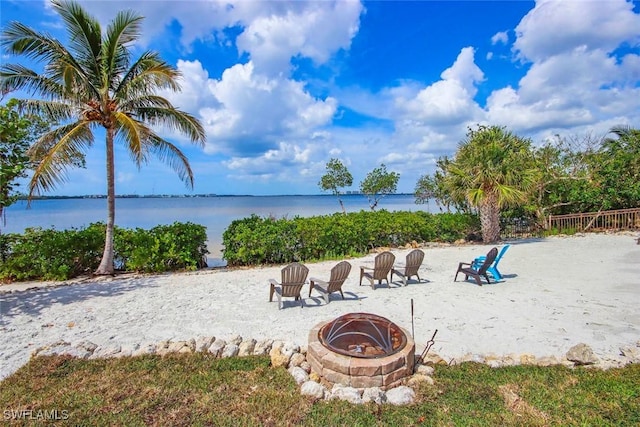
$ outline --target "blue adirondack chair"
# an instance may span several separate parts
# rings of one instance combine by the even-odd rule
[[[487,272],[491,274],[496,280],[502,280],[503,276],[502,275],[497,268],[499,262],[504,254],[510,246],[509,244],[502,247],[494,262],[487,268]],[[486,258],[486,256],[484,255],[478,257],[474,259],[473,264],[473,268],[476,269],[480,267]]]

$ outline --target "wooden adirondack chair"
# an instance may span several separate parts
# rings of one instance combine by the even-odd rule
[[[415,249],[409,253],[406,257],[406,261],[404,266],[394,267],[391,271],[391,281],[393,281],[393,275],[395,274],[401,277],[403,281],[404,286],[407,286],[407,282],[412,276],[416,276],[418,281],[421,280],[419,276],[418,271],[424,259],[425,255],[423,251],[419,249]]]
[[[310,278],[309,297],[311,297],[311,293],[313,289],[319,292],[328,304],[330,300],[330,294],[338,291],[344,300],[344,296],[342,291],[342,287],[350,272],[351,268],[351,264],[346,261],[341,261],[331,269],[330,277],[328,281],[326,281],[316,278]]]
[[[487,280],[487,284],[491,283],[488,275],[487,270],[492,263],[495,259],[498,253],[498,249],[494,247],[488,253],[482,265],[477,270],[473,268],[473,262],[469,263],[460,262],[454,279],[454,283],[456,281],[459,273],[463,273],[465,276],[465,282],[470,277],[474,278],[474,279],[479,286],[482,286],[481,276]]]
[[[296,301],[300,301],[302,307],[304,307],[304,302],[301,296],[301,292],[302,288],[305,283],[308,273],[308,268],[302,264],[295,262],[288,265],[281,270],[281,282],[279,282],[274,279],[270,279],[270,292],[269,301],[273,301],[273,295],[275,294],[278,300],[279,309],[283,309],[282,297],[293,297]]]
[[[395,260],[395,256],[388,250],[377,255],[374,260],[374,268],[363,266],[360,267],[360,285],[362,285],[362,279],[365,278],[369,280],[372,288],[375,290],[375,282],[377,279],[378,284],[382,284],[382,280],[386,280],[388,288],[389,286],[390,288],[388,276]]]

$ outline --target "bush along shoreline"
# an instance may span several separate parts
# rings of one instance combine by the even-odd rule
[[[382,210],[373,212],[363,211],[345,214],[339,213],[324,216],[284,218],[260,217],[256,215],[233,221],[223,234],[224,258],[229,266],[244,266],[270,264],[281,264],[296,261],[312,261],[365,255],[375,247],[400,247],[412,242],[454,242],[461,239],[473,240],[479,235],[480,225],[478,217],[474,215],[457,213],[447,213],[433,214],[421,211],[415,212],[398,211],[392,212]]]
[[[432,214],[425,212],[389,211],[382,210],[308,217],[280,218],[252,216],[233,221],[223,234],[224,258],[230,267],[289,263],[295,261],[305,262],[361,256],[378,247],[400,247],[413,242],[420,244],[428,242],[453,242],[461,239],[474,240],[479,236],[480,223],[476,215],[449,213]],[[93,223],[85,228],[61,230],[36,228],[27,228],[23,234],[0,234],[0,282],[39,280],[67,280],[92,273],[99,265],[104,246],[105,223]],[[115,227],[114,248],[115,269],[121,272],[157,273],[174,271],[195,270],[206,267],[207,243],[206,227],[198,224],[176,222],[170,225],[160,225],[147,230],[140,228],[131,229]]]
[[[36,280],[67,280],[82,275],[91,274],[99,265],[104,246],[105,223],[93,223],[85,228],[61,230],[36,228],[27,228],[23,234],[0,234],[0,282],[6,282]],[[117,270],[127,272],[163,272],[185,270],[193,270],[206,267],[207,245],[206,227],[188,222],[184,223],[176,222],[170,225],[160,225],[147,230],[139,228],[131,229],[116,227],[114,241],[114,262]]]

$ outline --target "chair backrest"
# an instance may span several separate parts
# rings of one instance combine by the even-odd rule
[[[350,272],[351,268],[351,264],[346,261],[342,261],[337,264],[331,269],[331,273],[329,281],[330,286],[336,285],[341,286],[347,278]]]
[[[303,284],[306,280],[309,270],[305,265],[295,262],[288,265],[281,270],[281,275],[282,279],[281,284],[284,285],[292,285]]]
[[[500,251],[495,260],[495,265],[496,267],[498,263],[501,259],[504,254],[508,249],[511,246],[508,244],[504,246],[503,246]]]
[[[425,255],[423,251],[419,249],[415,249],[406,255],[405,274],[407,276],[411,276],[416,275],[424,259]]]
[[[373,276],[375,280],[386,279],[392,267],[395,260],[395,256],[391,252],[387,251],[379,254],[375,257],[374,262],[374,269]]]
[[[484,261],[478,271],[479,274],[485,274],[489,266],[493,263],[496,258],[498,254],[498,249],[495,247],[488,252]]]

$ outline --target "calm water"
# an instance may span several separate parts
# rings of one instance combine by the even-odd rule
[[[341,211],[337,198],[331,195],[319,195],[315,196],[231,196],[180,198],[120,198],[116,200],[116,225],[127,228],[151,228],[157,225],[188,221],[206,226],[207,230],[210,266],[222,265],[222,234],[233,220],[256,214],[262,217],[271,215],[278,218],[299,216],[304,217],[336,213]],[[56,199],[56,200],[35,200],[27,210],[25,201],[18,201],[6,210],[6,225],[2,229],[3,233],[22,233],[26,227],[37,227],[62,229],[84,227],[93,222],[106,222],[106,199]],[[378,210],[383,209],[390,211],[414,211],[421,210],[435,212],[435,204],[416,205],[413,195],[394,195],[385,197],[379,202]],[[345,195],[343,201],[348,212],[355,212],[369,209],[367,198],[360,195]]]

